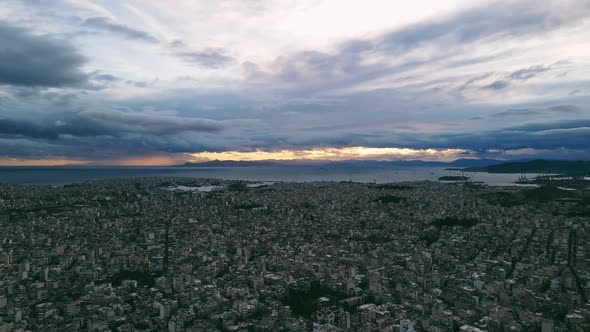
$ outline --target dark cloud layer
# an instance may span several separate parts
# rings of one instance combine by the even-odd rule
[[[116,125],[131,127],[138,131],[144,131],[153,134],[173,134],[181,132],[209,132],[213,133],[221,131],[224,127],[220,122],[206,119],[186,118],[173,116],[157,115],[151,115],[132,112],[112,111],[99,111],[95,112],[85,112],[84,115],[94,119],[107,122]]]
[[[34,138],[55,139],[59,136],[57,132],[47,127],[30,122],[20,120],[8,119],[0,119],[0,135],[7,137],[25,137]]]
[[[105,111],[85,111],[65,113],[50,114],[38,120],[13,119],[7,118],[0,119],[0,135],[7,137],[23,137],[49,139],[57,139],[64,135],[68,135],[80,137],[108,136],[122,136],[129,133],[152,135],[173,135],[185,132],[193,132],[216,133],[224,129],[224,123],[212,120],[161,115],[152,115],[126,111],[103,110]]]
[[[38,157],[42,155],[57,155],[72,158],[85,158],[94,160],[104,158],[119,158],[145,155],[146,154],[190,152],[194,149],[200,150],[206,148],[200,141],[203,136],[211,137],[209,141],[214,142],[216,134],[231,126],[231,122],[225,122],[203,119],[178,117],[173,115],[146,114],[124,110],[104,110],[100,111],[54,112],[38,118],[0,118],[0,154],[6,157]],[[36,149],[35,144],[43,149]]]
[[[71,118],[66,122],[61,120],[37,122],[24,120],[8,119],[0,119],[0,134],[5,138],[33,138],[51,140],[56,140],[60,138],[60,135],[68,135],[82,137],[94,137],[104,135],[111,135],[115,134],[113,128],[89,119]]]
[[[81,68],[86,60],[75,48],[65,41],[53,39],[46,36],[40,36],[34,35],[20,28],[5,25],[0,22],[0,85],[55,87],[74,86],[80,86],[85,84],[88,78]]]
[[[576,149],[589,150],[588,139],[590,136],[590,119],[588,120],[546,122],[509,127],[477,133],[440,134],[420,139],[419,143],[425,145],[435,148],[449,148],[453,147],[478,151],[485,151],[491,149],[513,150],[520,149],[533,149],[540,150],[563,149]]]
[[[114,158],[145,155],[152,153],[192,153],[202,151],[245,150],[262,149],[270,151],[281,149],[308,149],[320,146],[339,147],[353,146],[392,147],[420,149],[439,148],[466,149],[481,154],[490,149],[494,149],[587,150],[590,131],[590,120],[543,122],[508,127],[483,132],[428,134],[415,130],[396,130],[389,132],[378,130],[360,131],[344,126],[335,126],[311,130],[304,133],[297,130],[280,132],[240,131],[234,134],[221,133],[236,126],[243,126],[243,123],[184,118],[171,115],[145,114],[122,110],[108,110],[110,111],[66,113],[37,121],[31,120],[0,119],[0,145],[26,145],[30,148],[35,141],[49,154],[80,158],[97,159],[107,155]],[[13,151],[10,156],[21,155],[23,151]],[[570,106],[555,106],[559,109],[568,109]],[[553,108],[546,108],[547,113]]]
[[[144,31],[129,27],[125,25],[114,22],[108,18],[102,17],[93,17],[85,20],[82,25],[86,27],[97,29],[109,32],[127,39],[143,41],[144,42],[157,44],[159,41],[156,37]]]

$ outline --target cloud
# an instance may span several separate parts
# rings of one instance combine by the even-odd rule
[[[375,47],[396,51],[403,51],[420,46],[428,42],[442,42],[446,44],[460,43],[465,44],[488,38],[520,37],[550,31],[563,26],[569,25],[577,21],[584,19],[590,10],[590,5],[584,0],[549,1],[541,3],[531,0],[521,1],[500,1],[489,6],[478,6],[450,16],[425,23],[421,23],[384,35]],[[518,13],[518,15],[507,15],[507,13]],[[559,11],[567,9],[567,13]]]
[[[538,66],[533,66],[531,67],[518,70],[508,75],[509,78],[515,80],[527,80],[536,76],[539,74],[553,69],[552,66],[548,66],[536,65]]]
[[[544,116],[554,114],[576,114],[582,111],[579,107],[571,105],[557,105],[546,108],[528,109],[510,109],[502,112],[496,113],[491,116],[496,117],[502,117],[525,116]]]
[[[580,150],[588,149],[587,137],[590,133],[590,120],[546,122],[515,126],[480,132],[446,132],[428,134],[410,126],[406,132],[399,129],[387,131],[374,128],[366,132],[353,127],[326,127],[303,133],[297,130],[261,131],[255,126],[253,131],[245,130],[246,125],[238,120],[220,121],[184,118],[173,115],[144,114],[131,111],[111,110],[107,111],[85,111],[38,120],[0,119],[0,151],[4,151],[4,156],[39,156],[39,150],[34,149],[36,143],[48,155],[57,155],[72,158],[99,159],[116,159],[124,157],[169,153],[193,153],[201,151],[268,151],[287,150],[294,151],[330,148],[336,149],[359,146],[369,147],[424,150],[433,149],[439,150],[456,149],[474,151],[474,156],[481,156],[491,149],[505,150],[532,149],[553,150],[557,149]],[[27,147],[20,150],[8,151],[23,143]]]
[[[463,133],[453,134],[447,133],[438,135],[434,135],[421,140],[421,144],[426,144],[436,148],[444,148],[452,146],[458,148],[480,151],[496,148],[503,150],[518,149],[543,149],[547,150],[556,149],[577,149],[588,150],[590,147],[588,144],[588,138],[590,134],[590,119],[585,120],[546,122],[542,122],[509,127],[477,133]]]
[[[505,76],[503,79],[494,81],[494,82],[481,88],[483,90],[503,90],[510,86],[510,82],[517,81],[525,81],[535,77],[542,73],[555,69],[555,65],[549,66],[537,65],[517,70]],[[473,83],[471,80],[469,83]]]
[[[557,106],[552,106],[547,109],[550,111],[551,111],[563,113],[578,113],[582,111],[581,108],[573,105],[555,105]]]
[[[13,138],[29,138],[49,140],[58,140],[70,137],[83,137],[96,138],[101,136],[122,137],[129,135],[178,135],[184,133],[219,133],[229,125],[234,124],[236,120],[228,121],[218,121],[206,119],[180,117],[173,115],[162,115],[155,113],[141,113],[125,110],[105,110],[97,111],[84,110],[78,111],[57,113],[53,112],[41,117],[18,117],[15,113],[12,118],[5,117],[0,119],[0,136],[6,139]]]
[[[0,119],[0,135],[7,137],[12,137],[10,136],[19,137],[41,138],[48,139],[56,139],[58,136],[57,132],[41,125],[29,122],[17,120],[9,119]]]
[[[92,79],[99,81],[108,82],[117,82],[121,80],[121,78],[115,76],[110,74],[100,74],[92,77]]]
[[[173,134],[181,132],[204,132],[215,133],[221,131],[224,127],[221,122],[207,119],[190,118],[186,118],[174,116],[153,114],[138,113],[126,111],[117,111],[103,110],[101,111],[91,111],[83,112],[82,114],[96,120],[104,121],[113,125],[119,125],[137,129],[153,134]]]
[[[5,138],[33,138],[51,140],[56,140],[60,138],[60,135],[68,135],[80,137],[93,137],[103,135],[111,135],[115,134],[112,128],[103,125],[95,121],[89,119],[75,118],[70,118],[66,121],[61,120],[37,122],[29,120],[0,118],[0,134]]]
[[[510,131],[513,132],[533,132],[540,133],[549,132],[553,130],[569,130],[581,128],[590,128],[590,119],[585,120],[573,120],[550,122],[543,122],[537,123],[527,124],[511,127],[504,129],[504,132]]]
[[[256,73],[258,77],[265,77],[271,86],[279,82],[295,87],[296,91],[316,91],[340,89],[357,86],[373,81],[390,79],[395,81],[396,75],[408,71],[439,66],[443,69],[472,65],[488,62],[498,57],[506,57],[506,50],[497,55],[473,56],[472,52],[483,44],[491,44],[502,42],[523,40],[532,36],[538,36],[577,24],[590,15],[590,6],[587,1],[575,0],[539,2],[530,0],[522,1],[501,1],[490,6],[479,5],[458,13],[411,25],[373,37],[350,39],[326,50],[308,50],[278,57],[270,67],[257,71],[250,65],[244,68],[248,74]],[[502,90],[508,87],[512,81],[529,79],[553,68],[544,66],[531,66],[508,74],[487,85],[483,89]],[[520,13],[517,15],[506,15],[506,13]]]
[[[481,88],[481,89],[486,90],[502,90],[508,87],[510,84],[508,81],[504,80],[497,80],[499,81],[494,81],[494,82]]]
[[[546,72],[557,69],[562,65],[569,64],[565,61],[559,61],[551,65],[537,65],[519,69],[502,75],[491,73],[487,73],[483,75],[472,78],[463,85],[461,89],[464,89],[476,82],[481,81],[493,76],[501,76],[491,83],[481,87],[480,90],[503,90],[509,87],[512,83],[516,82],[527,81],[536,77]]]
[[[82,67],[86,62],[86,58],[79,53],[75,48],[65,41],[43,36],[34,35],[21,28],[0,24],[0,39],[3,43],[0,47],[0,85],[55,87],[74,86],[82,86],[87,82],[88,76],[82,71]]]
[[[183,52],[175,53],[176,56],[187,62],[196,64],[204,67],[211,68],[215,69],[216,68],[222,67],[234,60],[231,57],[224,55],[222,50],[216,49],[205,49],[205,50],[193,52]]]
[[[154,36],[147,32],[129,27],[125,25],[117,23],[105,17],[93,17],[85,20],[82,24],[83,26],[96,29],[105,31],[122,37],[126,39],[143,41],[144,42],[156,44],[160,41]]]
[[[161,114],[157,112],[137,112],[121,110],[83,110],[63,112],[54,111],[43,114],[12,113],[9,118],[0,114],[0,157],[43,158],[47,156],[61,156],[73,159],[79,158],[97,160],[121,159],[125,157],[151,155],[166,153],[180,153],[200,151],[204,149],[215,150],[232,139],[218,135],[224,130],[233,126],[248,127],[252,123],[248,120],[235,120],[221,121],[177,116],[169,112]]]
[[[108,10],[101,6],[94,3],[94,2],[86,0],[66,0],[67,3],[74,6],[91,13],[96,14],[107,17],[110,19],[114,19],[114,17],[112,13]]]
[[[497,113],[492,115],[494,117],[505,117],[518,116],[522,116],[537,115],[539,112],[535,110],[529,109],[511,109],[509,110]]]
[[[168,44],[168,48],[172,54],[174,56],[188,63],[212,69],[215,69],[223,67],[235,61],[233,57],[227,55],[227,50],[219,48],[208,48],[200,50],[193,50],[180,40],[175,40]]]

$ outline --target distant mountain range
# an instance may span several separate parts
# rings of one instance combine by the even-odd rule
[[[309,164],[301,163],[285,163],[273,161],[224,161],[216,160],[204,162],[189,162],[176,166],[181,167],[254,167],[269,166],[278,167],[311,166],[320,167],[324,169],[363,168],[379,168],[384,169],[388,168],[411,167],[441,167],[462,169],[467,172],[512,173],[542,173],[565,174],[590,174],[590,161],[543,160],[525,160],[509,162],[493,159],[460,159],[450,162],[423,161],[421,160],[397,161],[355,160]]]
[[[540,160],[535,160],[516,162],[506,162],[498,164],[483,166],[476,166],[465,168],[464,171],[469,172],[507,173],[537,173],[558,174],[581,175],[590,175],[590,161],[577,161],[555,160]]]
[[[176,165],[179,167],[248,167],[271,166],[284,166],[283,164],[267,161],[226,161],[215,160],[211,161],[201,162],[194,163],[196,162],[187,162],[181,165]]]
[[[488,159],[459,159],[452,162],[438,162],[417,160],[401,161],[387,161],[365,160],[351,160],[335,162],[316,163],[312,165],[324,168],[378,168],[401,167],[455,167],[459,168],[470,167],[480,167],[498,164],[504,162],[500,160]],[[285,167],[310,165],[303,163],[285,163],[270,161],[226,161],[215,160],[204,162],[188,162],[177,166],[182,167],[253,167],[266,166]]]

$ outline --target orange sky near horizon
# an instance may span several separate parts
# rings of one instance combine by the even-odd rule
[[[278,161],[324,161],[363,160],[405,160],[414,159],[438,161],[452,161],[459,158],[469,151],[461,149],[446,149],[442,150],[432,149],[385,148],[355,147],[345,147],[343,148],[320,148],[305,150],[290,150],[268,151],[259,150],[246,152],[242,151],[208,152],[203,152],[191,154],[193,161],[200,161],[217,160],[226,161],[230,160],[253,161],[275,160]]]
[[[442,150],[430,149],[386,148],[354,147],[346,147],[342,148],[320,148],[304,150],[289,150],[267,151],[262,150],[244,151],[203,152],[188,154],[178,154],[130,157],[130,158],[97,161],[91,160],[68,159],[60,157],[41,159],[0,158],[0,166],[165,166],[178,165],[188,161],[195,162],[202,162],[214,160],[229,161],[264,161],[268,160],[279,161],[333,161],[356,160],[414,160],[437,161],[451,161],[463,157],[467,150],[459,149],[446,149]]]
[[[11,166],[15,167],[20,166],[65,166],[84,165],[88,163],[87,161],[76,160],[70,159],[52,159],[54,158],[46,159],[31,159],[9,158],[0,158],[0,166],[10,167]]]
[[[144,157],[138,157],[122,159],[99,161],[67,159],[56,159],[52,158],[48,159],[30,159],[8,158],[0,158],[0,166],[8,167],[29,166],[40,166],[38,167],[49,166],[165,166],[181,164],[181,163],[186,162],[182,159],[164,156],[148,156]]]

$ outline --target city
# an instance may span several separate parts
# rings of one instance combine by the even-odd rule
[[[587,216],[561,213],[577,202],[572,199],[502,205],[490,198],[530,189],[422,181],[390,184],[373,184],[346,182],[260,183],[180,178],[143,178],[99,181],[58,187],[7,185],[0,186],[0,331],[377,331],[407,332],[412,331],[588,331],[590,327],[590,246],[590,226]]]

